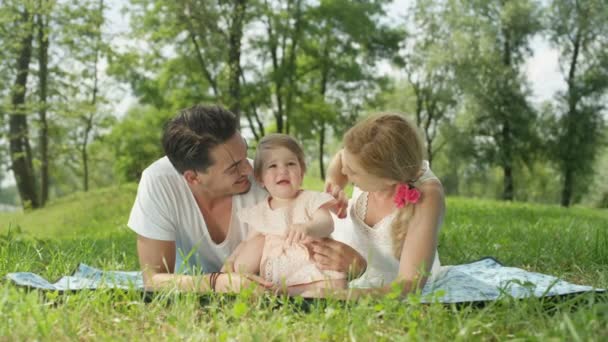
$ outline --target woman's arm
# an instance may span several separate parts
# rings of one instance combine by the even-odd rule
[[[321,292],[312,292],[303,294],[303,296],[318,297],[329,297],[341,299],[355,299],[364,295],[382,296],[394,291],[393,286],[395,282],[400,283],[401,293],[405,295],[416,289],[421,289],[425,284],[432,267],[436,251],[439,229],[442,223],[445,211],[445,201],[442,185],[438,182],[428,181],[422,190],[424,198],[417,204],[414,216],[410,219],[400,259],[399,270],[397,278],[393,283],[383,287],[367,289],[330,290],[326,289]]]
[[[344,189],[348,183],[348,178],[342,171],[342,149],[336,153],[328,167],[325,184],[325,191],[333,196],[338,201],[332,209],[339,218],[345,218],[347,214],[348,200],[344,192]]]
[[[416,288],[422,288],[425,284],[432,267],[436,253],[439,230],[444,218],[445,210],[445,201],[443,189],[440,182],[430,181],[423,185],[421,190],[423,194],[423,198],[416,206],[414,214],[408,224],[408,228],[403,245],[400,260],[398,278],[395,280],[403,283],[403,293],[405,294]]]
[[[342,171],[342,151],[344,150],[339,150],[332,159],[327,169],[326,176],[326,185],[331,184],[336,185],[342,188],[346,186],[348,182],[348,178]]]

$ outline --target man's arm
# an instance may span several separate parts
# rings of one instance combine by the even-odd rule
[[[175,288],[186,291],[203,292],[212,290],[210,284],[210,276],[206,275],[194,276],[174,274],[175,255],[176,249],[174,241],[164,241],[151,239],[138,235],[137,242],[137,247],[140,264],[143,273],[144,285],[147,290],[158,290],[168,288]],[[254,275],[249,275],[243,276],[236,274],[222,274],[217,278],[215,289],[218,292],[239,292],[241,288],[250,286],[252,282],[267,288],[273,285]]]
[[[138,235],[137,242],[137,248],[140,265],[142,271],[145,288],[149,290],[155,290],[172,287],[177,287],[184,290],[195,291],[206,291],[210,290],[208,277],[199,277],[195,280],[193,276],[179,275],[173,274],[174,270],[176,251],[175,241],[166,241],[151,239]]]

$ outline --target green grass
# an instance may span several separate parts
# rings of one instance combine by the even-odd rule
[[[411,303],[406,304],[394,298],[366,299],[346,305],[334,302],[314,305],[306,310],[296,303],[278,305],[282,298],[257,298],[248,293],[241,294],[236,299],[216,298],[201,306],[196,295],[179,295],[169,292],[146,304],[136,292],[86,291],[69,295],[25,291],[2,280],[0,287],[0,340],[116,340],[345,340],[512,340],[608,340],[608,295],[585,295],[551,305],[540,299],[516,300],[505,298],[482,308],[416,304],[416,296],[410,298]],[[608,288],[608,212],[585,208],[564,209],[559,207],[458,198],[448,198],[448,210],[440,238],[440,255],[443,264],[457,264],[471,261],[492,255],[507,265],[560,276],[569,281]],[[80,261],[106,269],[133,270],[138,268],[134,235],[125,225],[136,191],[134,184],[71,195],[51,203],[44,210],[0,215],[0,275],[17,271],[32,271],[52,280],[72,272]],[[307,187],[320,188],[320,181],[307,180]]]

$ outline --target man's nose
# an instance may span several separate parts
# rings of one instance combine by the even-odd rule
[[[253,170],[253,168],[250,164],[248,160],[244,160],[244,162],[239,165],[240,171],[242,175],[247,175],[247,176],[251,174]]]

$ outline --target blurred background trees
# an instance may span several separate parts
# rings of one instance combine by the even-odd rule
[[[344,0],[85,0],[0,0],[0,161],[0,202],[34,209],[63,194],[125,182],[136,182],[147,165],[164,154],[159,143],[163,124],[180,109],[199,103],[220,103],[240,115],[241,129],[252,145],[268,132],[286,132],[299,138],[307,149],[310,176],[323,178],[328,160],[339,147],[341,134],[359,118],[376,111],[398,111],[406,114],[419,128],[427,146],[427,156],[450,195],[483,197],[573,205],[608,206],[606,105],[608,90],[608,8],[604,0],[508,0],[497,1],[459,0],[398,1]],[[540,40],[559,54],[559,70],[565,86],[543,102],[535,101],[526,66]],[[132,98],[128,106],[117,106],[125,98]]]

